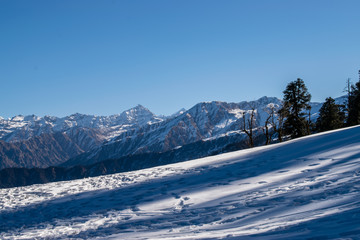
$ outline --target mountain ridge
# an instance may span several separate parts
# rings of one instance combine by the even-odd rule
[[[63,166],[73,166],[78,164],[85,165],[93,164],[107,159],[118,158],[131,154],[140,154],[152,152],[164,152],[187,144],[212,138],[216,138],[229,133],[241,135],[242,131],[240,129],[241,120],[244,116],[248,116],[252,110],[252,104],[257,108],[257,121],[258,125],[262,125],[265,121],[264,117],[265,109],[269,105],[279,108],[281,103],[279,99],[275,98],[261,98],[259,103],[255,101],[251,102],[229,103],[219,101],[203,102],[197,104],[188,110],[179,115],[174,118],[157,123],[152,126],[150,125],[145,126],[130,136],[125,136],[121,135],[115,138],[110,142],[103,145],[98,148],[80,155],[60,165]],[[245,139],[244,134],[241,138]]]
[[[238,103],[230,103],[219,101],[200,102],[187,110],[182,109],[171,116],[157,116],[148,109],[140,104],[119,114],[104,117],[77,113],[61,118],[46,116],[41,118],[34,115],[22,116],[15,116],[11,120],[0,119],[0,140],[14,144],[5,147],[13,146],[16,150],[18,162],[14,161],[11,163],[9,153],[0,152],[0,168],[13,167],[47,167],[54,164],[63,166],[88,165],[108,159],[120,158],[128,155],[165,152],[182,146],[200,141],[207,141],[228,136],[235,136],[236,142],[240,137],[246,142],[246,137],[241,130],[241,126],[244,116],[248,117],[253,108],[255,109],[257,126],[264,126],[265,121],[269,107],[279,108],[283,102],[278,98],[265,96],[253,101],[242,101]],[[64,134],[70,139],[66,144],[71,144],[79,148],[78,155],[68,154],[60,150],[52,156],[47,153],[50,159],[47,164],[42,159],[40,148],[48,149],[46,142],[40,141],[38,146],[32,145],[33,152],[26,158],[18,156],[26,156],[16,146],[16,142],[26,146],[33,137],[40,137],[44,134],[55,134],[59,132]],[[312,119],[316,119],[321,103],[311,103],[313,107],[311,113]],[[344,96],[337,101],[343,101]]]
[[[141,126],[146,124],[149,122],[156,122],[164,120],[155,115],[146,108],[141,105],[138,105],[121,113],[108,116],[103,116],[91,115],[76,113],[61,118],[47,115],[43,117],[39,117],[35,115],[26,115],[28,116],[19,115],[6,119],[0,117],[0,139],[8,142],[12,142],[24,140],[34,136],[38,136],[43,133],[52,133],[61,131],[64,132],[74,127],[95,128],[103,130],[104,137],[108,140],[111,139],[116,132],[124,131],[131,126]]]

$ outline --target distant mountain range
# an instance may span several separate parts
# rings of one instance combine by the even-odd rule
[[[128,168],[118,167],[124,171],[134,169],[139,169],[147,165],[144,160],[140,161],[138,155],[158,165],[167,162],[177,162],[243,148],[246,147],[246,136],[240,128],[244,115],[246,118],[254,107],[256,114],[256,126],[264,126],[267,115],[267,110],[271,107],[278,109],[283,101],[274,97],[263,97],[255,101],[235,103],[229,103],[216,101],[200,103],[188,110],[183,109],[170,116],[157,116],[145,107],[139,105],[120,114],[109,116],[99,116],[79,114],[75,114],[62,118],[48,116],[38,117],[34,115],[26,116],[18,116],[8,119],[0,118],[0,169],[17,167],[24,168],[45,168],[51,166],[58,166],[69,168],[80,165],[92,167],[104,161],[115,160],[123,163],[126,159],[138,159],[131,164],[127,163]],[[321,103],[312,103],[312,118],[316,119]],[[254,133],[258,136],[257,143],[261,145],[261,135],[262,131],[259,127]],[[99,175],[92,171],[91,175]],[[340,97],[338,103],[344,100]],[[101,171],[106,173],[107,169]]]
[[[111,158],[117,158],[129,155],[153,152],[163,152],[199,141],[204,141],[230,135],[242,135],[238,125],[241,118],[249,112],[252,106],[256,107],[258,115],[257,120],[258,124],[263,124],[264,109],[270,104],[280,107],[281,101],[276,98],[263,97],[256,101],[236,103],[215,102],[205,102],[197,104],[192,108],[188,110],[183,109],[172,116],[157,116],[143,106],[139,105],[120,114],[109,116],[99,116],[79,114],[75,114],[62,118],[49,116],[39,117],[34,115],[26,116],[18,116],[8,119],[0,119],[0,168],[15,167],[47,167],[61,164],[64,166],[87,165]]]
[[[160,117],[156,116],[146,108],[140,105],[137,106],[124,112],[123,113],[109,116],[100,116],[80,114],[78,113],[61,118],[50,116],[40,117],[33,115],[25,116],[19,115],[9,119],[0,118],[0,139],[9,142],[15,142],[25,140],[35,136],[39,136],[44,133],[49,134],[57,132],[63,132],[68,133],[73,129],[80,128],[93,129],[98,131],[102,136],[103,140],[108,140],[116,136],[133,128],[138,128],[148,124],[152,124],[164,121],[165,117]]]

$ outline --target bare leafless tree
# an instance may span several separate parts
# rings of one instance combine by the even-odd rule
[[[349,103],[352,90],[351,86],[352,86],[351,80],[349,77],[346,82],[346,87],[345,87],[343,92],[346,92],[347,96],[347,102],[346,104],[348,109],[348,105]]]
[[[250,147],[254,147],[253,133],[253,129],[254,129],[256,125],[255,120],[255,115],[256,111],[254,106],[251,106],[251,109],[249,117],[247,118],[245,114],[243,114],[241,130],[246,133],[249,139],[249,145]]]
[[[270,144],[272,136],[271,135],[269,130],[269,126],[270,124],[272,128],[273,126],[273,122],[272,124],[274,117],[275,119],[275,108],[276,107],[272,106],[264,110],[268,113],[268,115],[265,121],[265,125],[263,129],[263,133],[265,134],[266,140],[265,145],[266,145]]]
[[[308,111],[308,119],[306,125],[307,123],[307,134],[310,135],[311,133],[312,124],[311,117],[311,106],[309,106],[305,109]]]
[[[280,108],[277,112],[274,107],[273,110],[275,112],[273,112],[271,120],[271,123],[275,132],[278,134],[278,138],[279,142],[281,142],[283,141],[284,129],[284,122],[287,115],[286,107],[282,106],[284,107]],[[278,114],[275,114],[276,113]]]

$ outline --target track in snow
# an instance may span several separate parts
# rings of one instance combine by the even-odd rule
[[[0,190],[0,239],[64,238],[81,239],[87,238],[112,239],[214,239],[218,238],[233,239],[257,239],[356,238],[360,238],[360,127],[355,127],[311,136],[279,144],[240,151],[191,161],[131,172],[65,182],[60,182]]]

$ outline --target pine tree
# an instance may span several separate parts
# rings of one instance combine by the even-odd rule
[[[354,85],[352,85],[351,90],[349,97],[348,104],[348,112],[347,125],[351,126],[354,125],[360,124],[360,80]]]
[[[333,98],[329,97],[328,99],[327,97],[325,102],[322,106],[319,111],[319,116],[316,122],[316,128],[319,132],[331,130],[343,127],[344,123],[345,116],[344,112],[341,111],[340,105],[335,104],[335,100]]]
[[[284,104],[281,110],[286,116],[285,120],[284,125],[285,134],[291,135],[292,138],[296,138],[309,134],[308,128],[309,129],[308,125],[310,124],[306,119],[305,115],[305,111],[310,109],[309,103],[311,99],[311,96],[307,89],[303,80],[299,78],[297,80],[289,83],[286,88],[284,92],[284,96],[283,98]]]

